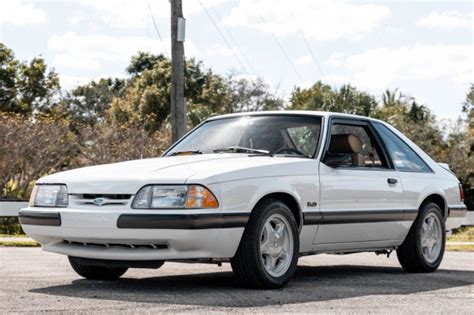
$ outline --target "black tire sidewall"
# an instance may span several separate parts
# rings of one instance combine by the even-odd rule
[[[129,268],[122,267],[124,268],[119,267],[115,268],[111,267],[111,268],[101,266],[85,265],[79,262],[77,258],[72,256],[68,256],[68,261],[69,259],[70,264],[76,273],[83,277],[87,279],[94,280],[115,280],[121,277]]]

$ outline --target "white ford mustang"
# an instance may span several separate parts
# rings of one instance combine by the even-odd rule
[[[394,249],[402,266],[407,272],[432,272],[440,265],[444,253],[446,228],[457,227],[465,213],[462,189],[457,179],[445,165],[439,165],[401,133],[382,121],[357,116],[322,112],[281,111],[237,114],[214,117],[201,124],[176,143],[161,157],[76,169],[43,177],[36,184],[28,207],[20,211],[20,221],[26,233],[41,244],[44,250],[67,255],[74,270],[87,279],[117,279],[129,268],[159,268],[165,260],[218,263],[230,261],[236,277],[244,285],[262,288],[275,288],[284,286],[294,274],[299,256],[322,253],[349,253],[366,251],[389,254]]]

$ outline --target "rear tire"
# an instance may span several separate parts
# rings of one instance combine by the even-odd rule
[[[239,283],[247,287],[266,289],[272,289],[284,287],[295,273],[299,252],[299,235],[297,225],[294,217],[289,208],[283,203],[274,199],[267,199],[257,205],[251,215],[245,230],[236,254],[231,260],[231,265],[235,276]]]
[[[94,280],[115,280],[121,277],[129,268],[123,267],[116,267],[112,268],[99,266],[86,265],[79,263],[75,257],[68,256],[68,258],[71,265],[75,272],[81,276],[87,279]]]
[[[425,273],[435,271],[439,266],[442,260],[444,254],[446,238],[445,224],[441,209],[438,205],[432,202],[427,202],[422,205],[418,216],[411,228],[404,242],[397,250],[397,257],[403,269],[408,272],[415,273]]]

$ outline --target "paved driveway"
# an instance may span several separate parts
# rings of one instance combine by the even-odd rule
[[[143,312],[273,312],[378,313],[472,313],[474,308],[474,253],[464,253],[448,252],[439,271],[431,274],[407,274],[402,271],[394,254],[389,258],[372,254],[356,254],[343,256],[323,255],[301,258],[295,279],[285,289],[268,291],[243,289],[235,286],[229,266],[218,267],[214,265],[167,263],[159,270],[134,269],[127,272],[121,280],[113,282],[89,281],[81,279],[71,270],[65,257],[43,252],[38,248],[0,248],[0,313],[45,311],[54,312],[90,312],[101,313],[126,312],[130,313]]]

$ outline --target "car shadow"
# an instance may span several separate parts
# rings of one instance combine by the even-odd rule
[[[150,303],[156,303],[186,305],[200,305],[226,307],[251,307],[284,304],[313,302],[374,295],[407,294],[466,286],[474,283],[474,272],[457,270],[439,270],[435,273],[425,274],[407,274],[401,268],[361,266],[347,265],[349,266],[299,266],[294,278],[287,287],[277,290],[256,290],[243,288],[236,286],[231,272],[205,273],[167,276],[135,279],[126,277],[119,280],[110,282],[85,280],[74,280],[69,284],[33,289],[29,292],[58,296]]]

